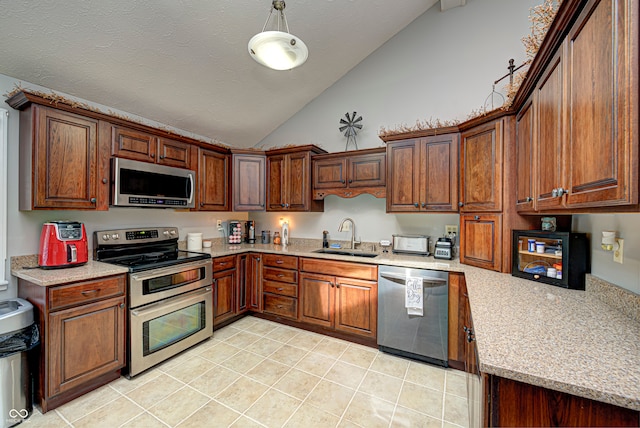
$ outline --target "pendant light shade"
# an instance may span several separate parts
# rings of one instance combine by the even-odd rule
[[[250,54],[258,63],[275,70],[289,70],[297,67],[303,64],[308,58],[308,50],[304,42],[297,37],[289,33],[288,25],[284,14],[285,2],[280,0],[273,0],[272,8],[262,31],[251,38],[248,44],[248,49]],[[275,30],[265,31],[271,20],[275,10],[276,12],[274,21],[272,24]]]

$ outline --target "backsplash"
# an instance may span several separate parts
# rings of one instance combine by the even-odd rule
[[[597,298],[636,321],[640,322],[640,295],[636,294],[618,286],[597,277],[591,274],[586,274],[586,292],[594,294]]]

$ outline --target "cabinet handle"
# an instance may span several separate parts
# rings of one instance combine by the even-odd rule
[[[81,293],[82,295],[87,296],[91,295],[96,294],[101,290],[99,289],[95,289],[91,290],[87,290],[81,291]]]
[[[285,290],[281,287],[276,288],[277,291],[281,291]]]
[[[276,260],[276,264],[283,264],[284,263],[283,260]]]
[[[90,199],[90,202],[93,204],[95,204],[97,200],[96,199],[95,197],[94,197]]]
[[[475,217],[474,215],[474,220],[479,221],[480,220],[480,216],[476,215]]]
[[[464,205],[464,204],[461,200],[458,204],[459,207],[463,207]]]
[[[220,267],[221,266],[224,266],[228,263],[226,262],[219,262]]]
[[[105,178],[103,178],[102,181],[103,184],[107,184],[108,182],[109,181]]]
[[[414,205],[417,209],[419,207],[419,203],[415,202],[417,203],[414,203]]]
[[[281,305],[277,305],[276,307],[280,309],[281,309],[285,306]]]
[[[284,274],[277,274],[277,277],[280,278],[284,277]]]

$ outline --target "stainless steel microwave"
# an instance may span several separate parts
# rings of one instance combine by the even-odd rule
[[[111,206],[164,208],[193,208],[195,204],[195,171],[120,158],[112,158],[111,165],[111,175],[112,181]]]

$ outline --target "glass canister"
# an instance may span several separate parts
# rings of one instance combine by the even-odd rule
[[[273,243],[276,245],[280,245],[281,243],[281,241],[280,232],[276,231],[274,233],[273,239]]]

